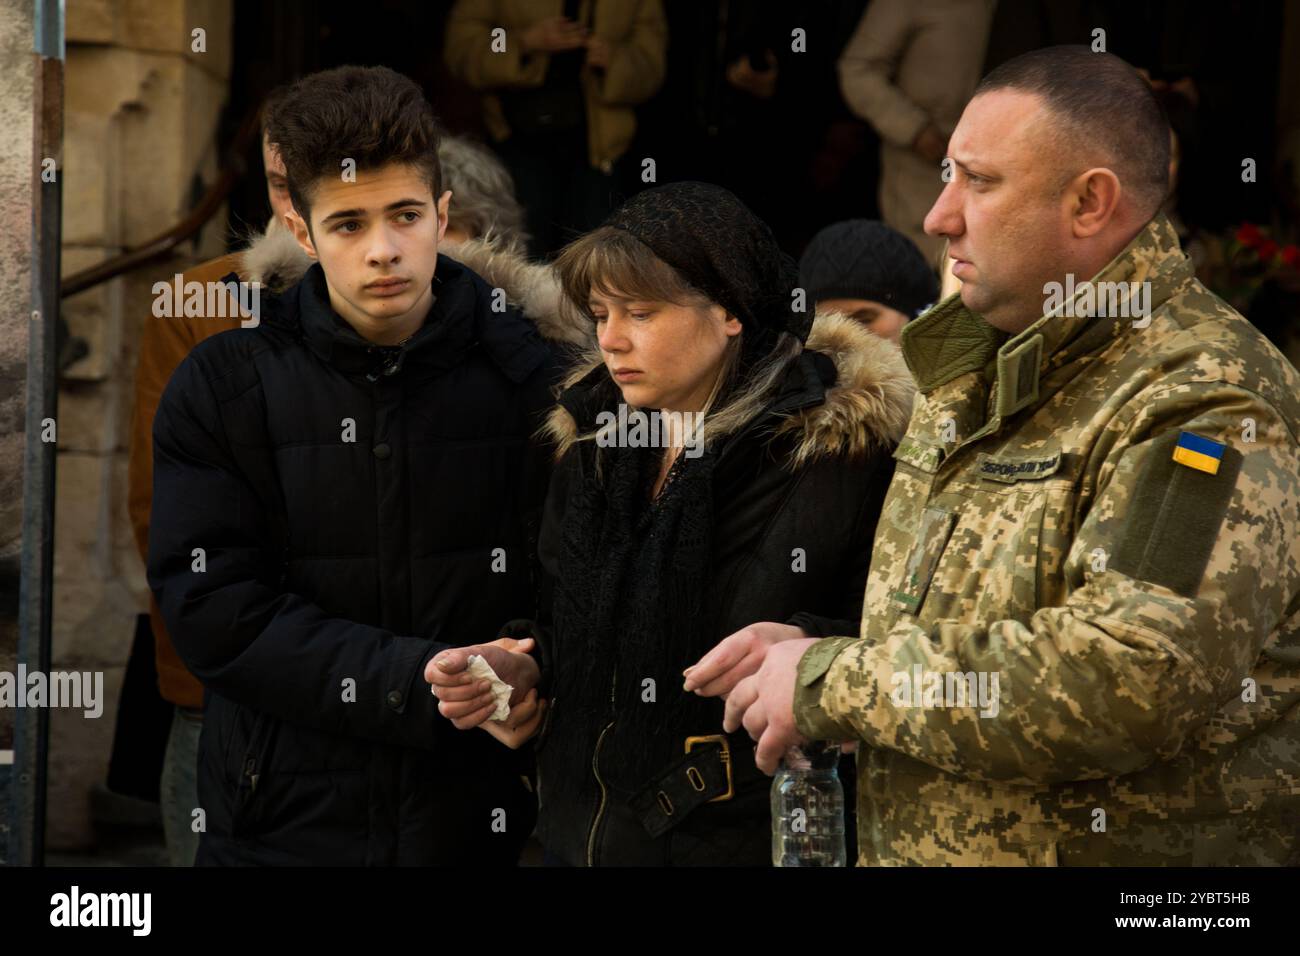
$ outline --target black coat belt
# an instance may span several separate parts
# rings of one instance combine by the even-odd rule
[[[650,836],[657,838],[679,824],[694,810],[705,803],[730,800],[734,796],[736,771],[728,738],[722,734],[686,738],[686,754],[654,778],[631,798],[629,804]]]

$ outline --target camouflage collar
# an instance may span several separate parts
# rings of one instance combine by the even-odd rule
[[[1112,297],[1106,316],[1096,315],[1090,306],[1099,288],[1138,287],[1132,284],[1149,283],[1149,299],[1140,303],[1153,312],[1191,271],[1172,224],[1162,213],[1149,222],[1120,253],[1088,282],[1063,284],[1061,300],[1024,331],[1010,338],[963,305],[957,292],[905,327],[901,339],[902,352],[921,392],[926,394],[965,373],[976,371],[992,373],[996,394],[995,411],[988,428],[1037,401],[1040,376],[1094,350],[1133,327],[1129,315],[1116,316]]]

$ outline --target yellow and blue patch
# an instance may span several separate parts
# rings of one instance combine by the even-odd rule
[[[1172,457],[1175,462],[1212,475],[1217,474],[1225,451],[1226,445],[1187,431],[1182,431],[1174,448]]]

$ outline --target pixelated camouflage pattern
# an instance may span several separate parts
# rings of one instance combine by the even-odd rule
[[[1151,282],[1151,323],[1140,329],[1128,318],[1066,317],[1059,308],[1008,340],[950,297],[906,329],[902,345],[921,389],[877,533],[859,638],[831,638],[814,645],[801,661],[794,707],[799,729],[812,737],[859,738],[859,864],[1201,865],[1300,864],[1300,375],[1249,323],[1197,281],[1168,220],[1158,216],[1094,279]],[[1170,517],[1202,507],[1160,487],[1143,487],[1150,458],[1171,448],[1170,431],[1188,430],[1241,452],[1240,472],[1225,471],[1224,514],[1208,535]],[[998,672],[1001,694],[996,716],[980,717],[978,708],[906,707],[892,702],[893,674],[918,664],[926,671]],[[1187,594],[1115,566],[1127,529],[1140,519],[1131,502],[1162,502],[1140,546],[1176,567],[1182,555],[1209,555]],[[918,550],[942,549],[917,609],[897,597],[917,586],[904,580]],[[917,540],[923,522],[943,536],[943,542]],[[951,523],[924,518],[932,510],[954,514]],[[1242,429],[1248,417],[1256,423],[1253,443]]]

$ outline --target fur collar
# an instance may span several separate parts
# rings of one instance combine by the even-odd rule
[[[827,390],[824,402],[786,416],[776,433],[796,436],[788,463],[795,468],[822,456],[860,457],[898,443],[911,416],[915,385],[898,346],[871,333],[854,320],[839,313],[817,313],[805,347],[826,354],[837,366],[837,382]],[[576,348],[582,357],[564,383],[568,388],[602,364],[589,322],[564,298],[551,266],[531,262],[509,247],[487,240],[473,240],[443,244],[440,250],[480,275],[491,286],[505,289],[508,300],[533,321],[546,339]],[[286,229],[274,225],[244,252],[243,266],[248,278],[278,292],[299,280],[312,262]],[[577,426],[569,412],[557,405],[550,414],[546,428],[561,455],[577,439]],[[727,404],[749,403],[757,413],[763,406],[763,397],[752,388],[740,390]]]
[[[826,354],[836,366],[837,382],[826,390],[824,402],[786,415],[776,430],[776,436],[792,435],[794,440],[787,464],[796,468],[822,457],[860,458],[878,450],[889,449],[902,438],[911,415],[915,386],[897,345],[872,334],[859,323],[841,313],[817,313],[805,348]],[[558,404],[547,417],[546,432],[556,445],[558,458],[579,438],[577,424],[568,410]],[[750,407],[753,413],[739,418],[746,422],[765,408],[767,400],[753,384],[736,392],[712,417],[734,407]],[[567,378],[563,387],[571,387],[602,364],[598,353],[589,353]],[[725,436],[714,431],[706,436],[711,442]]]
[[[860,322],[838,312],[817,312],[805,347],[829,355],[839,373],[836,384],[827,390],[824,403],[798,412],[785,421],[777,432],[798,435],[791,463],[798,466],[822,456],[863,457],[879,449],[890,449],[902,439],[912,414],[915,384],[897,345],[868,331]]]
[[[278,294],[299,281],[314,261],[300,247],[289,230],[272,219],[264,233],[254,235],[242,254],[241,270],[246,281],[257,282],[269,292]]]
[[[508,300],[536,324],[544,339],[581,347],[594,346],[594,339],[580,313],[568,304],[550,267],[530,262],[512,249],[489,240],[470,240],[462,242],[443,242],[440,252],[462,263],[480,276],[491,286],[504,289]],[[314,262],[299,245],[287,229],[273,222],[265,233],[255,236],[243,254],[242,267],[247,281],[256,281],[273,293],[278,293],[297,282]]]

